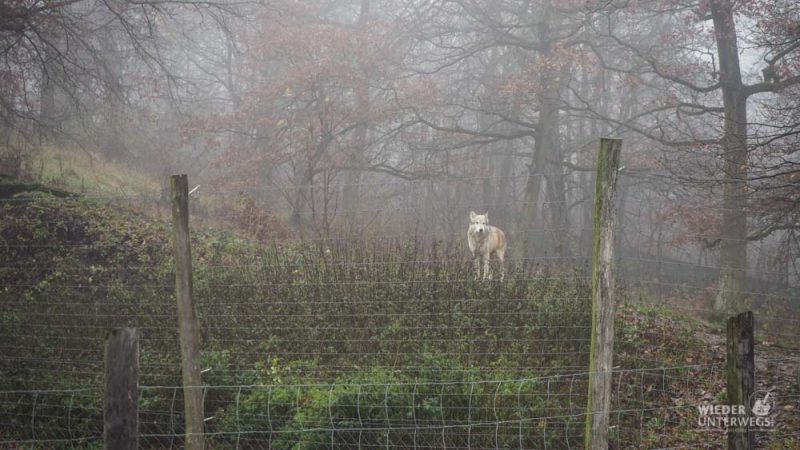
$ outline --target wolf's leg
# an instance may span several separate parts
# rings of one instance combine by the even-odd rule
[[[487,279],[491,280],[492,278],[491,263],[490,265],[491,259],[490,255],[486,255],[484,258],[484,274],[483,279],[485,280]]]
[[[475,255],[473,261],[474,270],[475,276],[475,280],[476,280],[480,279],[481,273],[481,256],[479,255]]]
[[[505,276],[504,255],[504,250],[501,250],[496,252],[496,254],[498,258],[500,269],[500,281],[503,281]]]

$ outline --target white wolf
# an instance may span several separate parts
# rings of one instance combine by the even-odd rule
[[[504,260],[507,244],[505,233],[498,228],[488,224],[488,213],[484,214],[476,214],[473,210],[470,213],[470,223],[467,234],[469,248],[472,253],[474,263],[476,280],[481,277],[481,260],[483,260],[483,279],[492,279],[492,276],[490,264],[491,256],[496,255],[500,265],[500,280],[502,281],[505,275]]]

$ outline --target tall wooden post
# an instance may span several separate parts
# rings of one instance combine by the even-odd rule
[[[615,299],[614,295],[615,285],[613,265],[614,239],[614,227],[616,220],[616,185],[619,171],[620,153],[622,144],[622,140],[602,138],[600,144],[600,148],[597,161],[593,235],[592,315],[589,386],[585,430],[585,449],[590,450],[603,450],[608,448],[608,433],[612,370]]]
[[[105,349],[105,387],[104,410],[104,448],[108,450],[136,450],[138,446],[138,387],[139,361],[138,336],[135,328],[123,328],[111,332],[107,339]]]
[[[199,325],[193,304],[192,289],[192,267],[188,220],[189,216],[188,205],[188,180],[186,175],[172,175],[170,179],[174,233],[174,245],[176,268],[176,293],[180,344],[182,360],[182,376],[184,391],[186,443],[185,448],[191,450],[202,450],[204,446],[204,424],[203,391],[200,372]]]
[[[754,389],[754,341],[753,337],[754,323],[754,317],[752,312],[748,311],[729,318],[727,322],[727,358],[726,363],[727,385],[727,396],[729,405],[736,406],[743,406],[747,417],[751,417],[752,413],[750,402]],[[737,428],[731,427],[728,431],[728,450],[747,450],[755,448],[755,443],[753,430],[746,426]]]

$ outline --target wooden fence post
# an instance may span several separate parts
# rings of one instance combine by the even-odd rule
[[[188,202],[188,180],[186,175],[172,175],[170,181],[174,230],[174,245],[176,269],[176,293],[180,344],[182,360],[182,378],[184,390],[186,450],[202,450],[204,446],[204,424],[203,391],[200,371],[199,324],[193,303],[192,290],[192,269],[188,219],[189,219]]]
[[[591,345],[587,410],[585,428],[585,449],[590,450],[603,450],[608,448],[608,433],[612,370],[615,300],[614,294],[615,284],[613,267],[614,237],[614,227],[616,219],[616,184],[618,176],[622,141],[618,139],[610,139],[602,138],[600,144],[597,165],[593,234],[592,314]]]
[[[138,386],[139,364],[138,334],[135,328],[123,328],[112,331],[108,336],[105,347],[105,386],[104,409],[104,448],[108,450],[136,450],[138,446]]]
[[[727,322],[727,357],[726,361],[727,391],[728,405],[735,406],[742,405],[748,418],[752,415],[750,402],[754,389],[754,317],[752,312],[748,311],[729,318]],[[736,450],[755,449],[754,431],[745,425],[744,427],[730,427],[728,431],[728,449]]]

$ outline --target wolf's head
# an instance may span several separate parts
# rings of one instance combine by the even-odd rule
[[[474,233],[479,235],[483,235],[487,232],[488,218],[488,213],[484,214],[477,214],[472,210],[470,213],[470,231]]]

